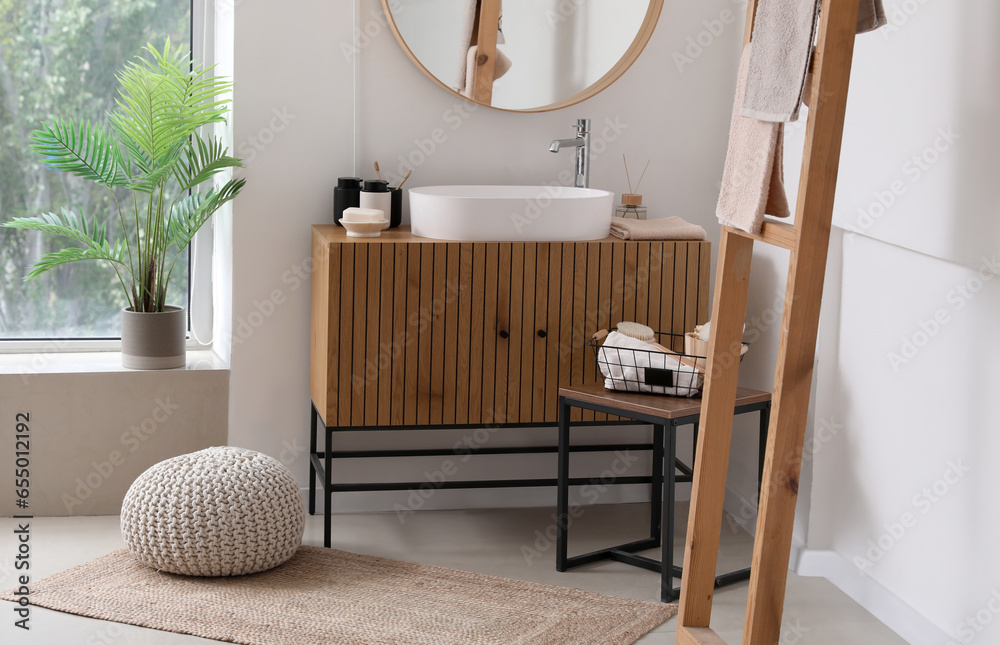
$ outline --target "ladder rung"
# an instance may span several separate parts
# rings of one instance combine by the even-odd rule
[[[760,234],[756,235],[748,233],[742,230],[731,227],[725,227],[728,232],[733,233],[759,241],[774,245],[789,250],[794,248],[797,238],[797,234],[793,225],[785,222],[780,222],[772,220],[765,220]]]
[[[725,641],[714,632],[711,628],[705,627],[687,627],[678,625],[677,630],[677,643],[680,645],[726,645]]]

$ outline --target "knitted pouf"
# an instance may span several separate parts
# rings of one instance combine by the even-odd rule
[[[145,471],[129,488],[122,505],[121,528],[126,546],[139,561],[156,569],[178,574],[201,576],[229,576],[253,573],[270,569],[290,559],[301,544],[305,521],[304,510],[298,486],[288,469],[275,459],[254,451],[232,447],[215,447],[162,461]]]

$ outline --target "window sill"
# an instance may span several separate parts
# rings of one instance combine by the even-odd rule
[[[0,354],[0,374],[40,374],[142,372],[147,370],[134,370],[122,367],[120,351],[70,352],[26,352],[20,353]],[[168,370],[148,370],[166,372],[220,370],[228,370],[229,366],[219,356],[209,349],[187,350],[187,362],[185,367]]]

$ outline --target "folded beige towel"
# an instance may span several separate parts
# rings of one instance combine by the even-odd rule
[[[751,42],[744,49],[739,68],[726,161],[716,213],[720,223],[755,234],[760,233],[765,213],[778,217],[786,217],[791,215],[783,183],[783,124],[748,118],[740,114],[749,63],[754,46]]]
[[[706,240],[706,231],[700,226],[688,223],[680,217],[675,216],[661,219],[644,220],[616,217],[611,217],[611,234],[622,239],[629,240]]]
[[[821,0],[767,0],[758,4],[752,37],[755,46],[747,78],[746,93],[741,112],[743,116],[767,121],[784,122],[797,120],[806,85],[806,77],[812,52]],[[887,24],[882,0],[860,0],[857,34],[871,31]]]

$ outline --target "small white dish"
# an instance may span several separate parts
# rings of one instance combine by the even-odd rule
[[[349,237],[379,237],[381,231],[389,225],[389,220],[375,221],[353,221],[341,218],[340,222],[346,230]]]

